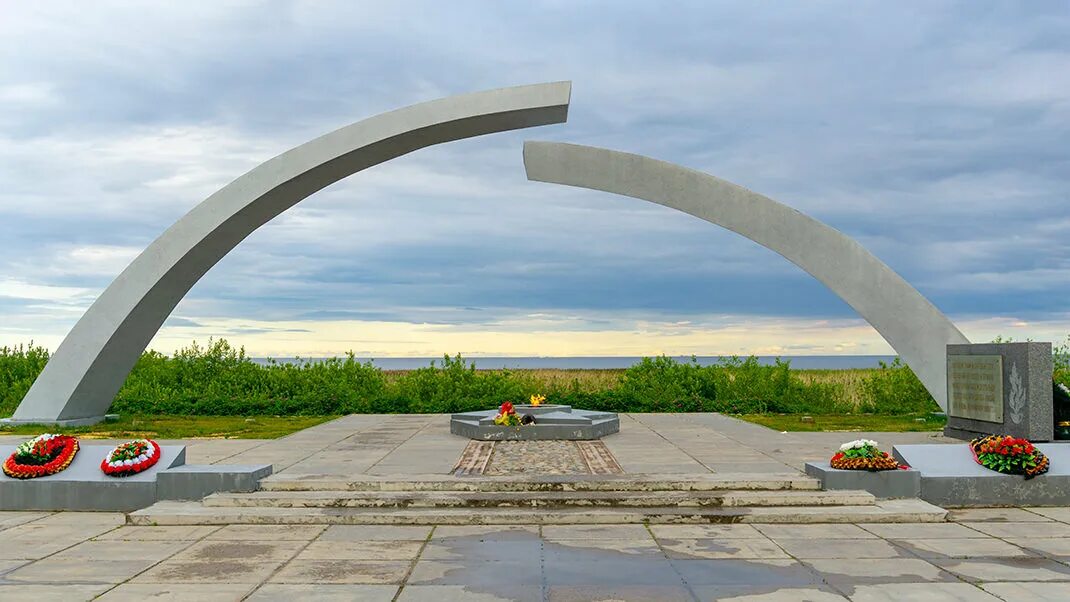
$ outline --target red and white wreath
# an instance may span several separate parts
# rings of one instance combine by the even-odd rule
[[[101,464],[101,471],[110,476],[121,477],[130,476],[144,471],[155,465],[159,460],[161,453],[160,447],[155,441],[147,439],[140,439],[123,443],[112,450],[104,459]]]
[[[64,435],[52,434],[43,434],[19,445],[16,450],[4,462],[2,466],[3,473],[12,478],[29,479],[55,474],[64,470],[71,464],[79,449],[77,438]]]

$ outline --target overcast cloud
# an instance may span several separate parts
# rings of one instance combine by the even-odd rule
[[[770,353],[886,353],[888,348],[849,307],[793,265],[758,245],[691,217],[636,200],[526,181],[520,156],[523,139],[563,140],[645,154],[712,173],[796,207],[858,239],[947,313],[976,341],[1002,335],[1062,340],[1070,326],[1070,5],[1066,2],[699,2],[666,4],[619,2],[25,2],[0,0],[0,304],[0,344],[36,340],[54,348],[92,300],[143,247],[194,205],[254,165],[318,135],[388,109],[452,94],[543,81],[572,80],[573,92],[568,124],[449,143],[380,165],[320,192],[259,230],[210,272],[179,307],[153,346],[164,350],[214,334],[248,346],[254,354],[361,352],[378,356],[455,352],[503,354]]]

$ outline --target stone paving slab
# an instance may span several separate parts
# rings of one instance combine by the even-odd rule
[[[914,538],[921,539],[988,538],[986,534],[963,524],[949,523],[926,524],[912,523],[899,523],[897,524],[872,524],[858,525],[864,530],[877,536],[892,540],[907,539]]]
[[[127,583],[119,586],[97,599],[101,602],[121,602],[133,600],[148,600],[164,602],[180,602],[192,600],[199,602],[227,602],[243,600],[256,586],[245,584],[139,584]]]
[[[0,600],[7,602],[69,602],[77,600],[91,600],[112,587],[107,584],[8,584],[0,583]]]
[[[312,584],[356,584],[375,585],[402,584],[412,563],[407,561],[384,561],[342,560],[308,560],[296,559],[291,561],[269,579],[269,583]]]
[[[687,559],[691,558],[710,559],[786,559],[790,557],[781,543],[758,539],[737,539],[733,540],[713,539],[661,539],[661,548],[669,558]]]
[[[993,538],[985,539],[959,539],[955,538],[945,539],[933,539],[912,538],[896,540],[898,546],[921,558],[932,559],[1008,558],[1035,557],[1036,555],[1010,543]]]
[[[608,586],[593,584],[585,585],[552,585],[547,588],[547,600],[551,602],[584,602],[596,600],[610,601],[615,600],[638,600],[654,602],[690,602],[694,600],[687,588],[682,586],[662,586],[650,585],[628,586]]]
[[[1053,557],[1059,560],[1070,559],[1070,539],[1064,538],[1053,538],[1031,537],[1025,538],[1009,537],[1005,540],[1011,544],[1015,545],[1033,554],[1042,555]]]
[[[736,586],[701,586],[693,588],[697,599],[701,602],[708,602],[730,600],[737,600],[741,602],[843,602],[848,599],[831,589],[820,587],[791,587],[774,589],[768,588],[756,591],[752,588],[735,585]]]
[[[461,585],[414,585],[405,587],[397,602],[496,602],[500,601],[517,602],[540,602],[544,600],[541,586],[519,585],[511,588],[499,587],[493,589],[496,591],[487,591],[492,588],[480,588]],[[595,598],[571,598],[573,600],[591,600]],[[555,598],[551,597],[550,600],[565,600],[570,598]]]
[[[973,585],[963,583],[895,583],[891,584],[865,585],[856,587],[849,593],[851,602],[901,602],[905,600],[921,602],[1005,602]]]
[[[557,561],[567,560],[578,556],[583,557],[590,551],[601,551],[606,552],[615,557],[628,558],[663,558],[667,555],[664,544],[660,546],[654,541],[648,537],[640,539],[555,539],[551,541],[546,541],[542,547],[543,559]]]
[[[1042,511],[1034,509],[1012,508],[976,508],[972,509],[954,509],[949,511],[947,519],[962,523],[985,522],[1051,522],[1053,519],[1045,515]]]
[[[1064,602],[1070,599],[1070,584],[1062,583],[1045,583],[1023,582],[1021,583],[988,583],[980,585],[984,590],[1001,598],[1006,601],[1027,600],[1031,602]]]
[[[291,584],[276,584],[272,583],[261,587],[245,600],[252,602],[292,602],[296,600],[315,600],[319,602],[380,602],[392,600],[399,587],[391,585]]]
[[[931,560],[932,563],[956,575],[961,579],[973,583],[1000,581],[1053,581],[1070,582],[1070,567],[1054,560],[1043,558],[987,558],[985,559],[965,559]]]
[[[843,592],[858,586],[884,583],[951,582],[959,581],[955,576],[924,560],[908,558],[880,559],[870,559],[863,558],[845,562],[841,559],[819,559],[807,560],[805,564],[820,575],[828,583]]]
[[[362,560],[366,561],[401,560],[415,560],[423,547],[423,541],[402,541],[389,540],[385,541],[315,541],[309,544],[296,556],[295,560]]]

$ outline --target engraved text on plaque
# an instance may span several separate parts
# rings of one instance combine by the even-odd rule
[[[948,416],[998,423],[1003,423],[1004,415],[1002,355],[948,355],[947,375],[948,383]]]

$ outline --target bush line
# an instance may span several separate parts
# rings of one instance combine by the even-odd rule
[[[819,414],[868,413],[892,415],[923,413],[939,409],[911,369],[897,361],[866,372],[855,380],[806,378],[779,359],[772,365],[761,365],[755,356],[726,358],[714,366],[699,366],[695,360],[680,362],[665,356],[646,358],[623,371],[590,371],[595,378],[549,379],[539,377],[548,371],[508,370],[480,370],[460,356],[448,356],[421,369],[387,373],[368,362],[357,361],[351,352],[346,357],[311,361],[257,363],[222,339],[201,347],[195,343],[170,357],[153,351],[144,352],[113,403],[112,412],[140,415],[321,415],[359,413],[450,413],[494,408],[504,401],[523,403],[533,393],[546,394],[548,403],[568,404],[582,409],[627,412],[807,413]],[[0,417],[11,414],[49,358],[48,350],[32,345],[0,348]]]

